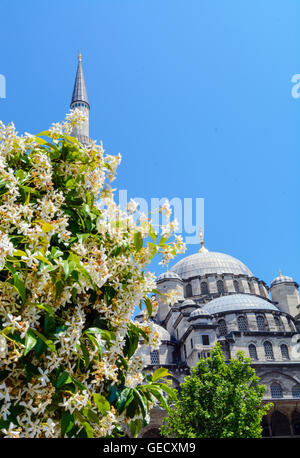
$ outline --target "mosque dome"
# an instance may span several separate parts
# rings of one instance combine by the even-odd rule
[[[156,281],[159,282],[167,279],[168,280],[174,279],[181,280],[180,276],[175,272],[171,271],[166,271],[159,275]]]
[[[278,311],[278,309],[275,305],[268,301],[258,296],[247,294],[233,294],[219,297],[205,304],[204,308],[208,313],[213,314],[225,312],[230,311],[245,311],[250,310],[273,311]]]
[[[281,276],[276,277],[271,283],[271,287],[277,284],[286,283],[294,283],[294,281],[292,277],[280,275]]]
[[[207,274],[221,274],[230,273],[236,275],[242,275],[250,277],[254,276],[252,272],[248,268],[248,267],[239,260],[229,255],[223,253],[204,251],[200,251],[185,258],[180,261],[171,268],[170,272],[176,273],[178,275],[183,279],[187,279],[196,276],[203,276]]]

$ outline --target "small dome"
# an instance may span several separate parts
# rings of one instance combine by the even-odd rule
[[[166,271],[158,276],[156,280],[158,282],[165,280],[175,279],[180,280],[181,280],[180,276],[176,273],[172,271]]]
[[[183,279],[185,279],[196,276],[203,276],[207,274],[221,274],[230,273],[236,275],[244,275],[249,277],[253,277],[253,273],[248,268],[248,267],[239,260],[229,255],[223,253],[203,251],[204,252],[199,252],[185,258],[180,261],[171,268],[171,272],[178,274]]]
[[[165,340],[170,341],[171,339],[170,333],[164,328],[158,324],[156,323],[152,323],[152,325],[154,328],[159,334],[159,339],[161,340]]]
[[[254,295],[246,294],[233,294],[219,297],[205,304],[204,308],[208,313],[213,314],[223,312],[232,311],[249,310],[253,309],[258,310],[265,310],[278,311],[278,308],[270,302],[260,297]]]
[[[281,276],[276,277],[271,283],[271,287],[277,284],[284,283],[294,283],[294,281],[292,277],[280,275]]]
[[[208,311],[202,308],[199,308],[191,312],[190,317],[193,318],[191,317],[204,316],[209,316],[211,315],[207,312]]]
[[[183,306],[187,306],[189,305],[196,306],[196,303],[191,299],[186,299],[188,300],[184,300],[184,302],[180,305]]]

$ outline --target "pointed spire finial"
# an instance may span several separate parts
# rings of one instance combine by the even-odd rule
[[[201,247],[199,251],[200,252],[208,252],[208,251],[204,246],[204,240],[203,233],[201,227],[199,229],[199,235]]]
[[[278,270],[279,272],[279,276],[282,277],[282,273],[280,268]]]
[[[79,52],[78,56],[78,60],[80,63],[82,59],[82,55],[81,52]]]

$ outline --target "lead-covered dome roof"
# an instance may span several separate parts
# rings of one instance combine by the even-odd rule
[[[227,254],[215,252],[199,252],[182,259],[169,270],[179,275],[183,280],[195,276],[203,276],[207,274],[218,274],[231,273],[235,275],[243,275],[253,277],[253,274],[248,267],[239,260]]]
[[[271,283],[271,287],[277,284],[284,283],[294,283],[294,281],[292,277],[280,275],[281,276],[276,277]]]
[[[268,301],[260,297],[254,295],[246,294],[233,294],[219,297],[205,304],[204,308],[208,313],[212,314],[230,311],[254,310],[269,311],[278,311],[279,310],[275,305]]]
[[[164,272],[157,277],[157,282],[162,281],[166,279],[170,280],[171,279],[181,280],[181,279],[177,273],[172,271],[168,271]]]

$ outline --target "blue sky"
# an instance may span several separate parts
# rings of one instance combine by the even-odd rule
[[[2,0],[0,10],[0,74],[4,74],[7,82],[7,98],[0,100],[0,118],[6,123],[14,121],[19,132],[39,133],[52,123],[63,119],[69,108],[77,62],[77,53],[81,50],[91,109],[91,137],[102,140],[107,153],[122,153],[123,159],[114,186],[127,190],[129,197],[205,198],[205,244],[210,250],[228,253],[244,261],[255,275],[269,283],[278,273],[278,269],[300,281],[299,254],[300,250],[299,181],[300,99],[293,99],[291,77],[300,71],[300,1],[249,0],[42,0]],[[189,245],[187,255],[198,251],[198,245]],[[157,266],[153,266],[157,274],[162,270]]]

